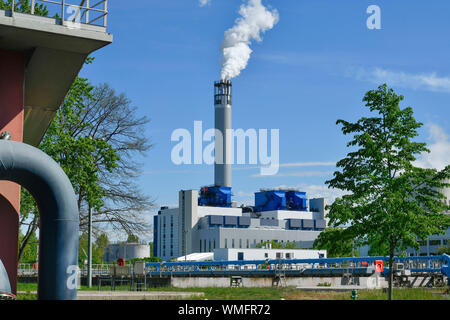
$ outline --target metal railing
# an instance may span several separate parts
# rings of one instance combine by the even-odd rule
[[[328,272],[333,273],[344,270],[350,270],[360,272],[369,271],[374,272],[373,264],[376,260],[380,260],[384,261],[384,268],[383,273],[385,276],[388,272],[387,262],[390,258],[381,256],[379,257],[330,258],[310,259],[293,259],[277,260],[229,261],[187,262],[172,262],[150,263],[146,264],[148,274],[172,275],[179,274],[198,274],[205,273],[212,274],[222,272],[228,272],[232,273],[241,272],[255,274],[273,272],[277,270],[284,270],[294,273],[303,272],[306,270],[319,274]],[[413,273],[441,273],[450,276],[450,258],[447,254],[442,256],[395,257],[393,261],[403,263],[405,267]]]
[[[38,266],[34,267],[34,264],[19,264],[18,267],[18,276],[37,276],[38,272]],[[110,269],[113,264],[93,264],[92,267],[92,274],[94,277],[99,276],[109,275],[110,273]],[[87,266],[83,266],[80,270],[80,274],[83,276],[87,276]]]
[[[19,264],[18,269],[18,276],[33,276],[38,274],[38,270],[36,265],[36,269],[34,265],[35,264]]]
[[[49,16],[53,14],[61,19],[62,23],[68,22],[72,24],[83,24],[107,27],[108,9],[108,0],[63,0],[57,1],[53,0],[12,0],[12,7],[15,9],[19,6],[29,2],[32,15],[36,14],[36,5],[40,4],[44,4],[49,12]],[[15,10],[12,10],[13,14]]]
[[[101,276],[109,275],[110,273],[111,266],[113,266],[113,264],[93,264],[92,267],[92,277]],[[82,276],[87,276],[88,270],[87,266],[84,266],[80,271]]]

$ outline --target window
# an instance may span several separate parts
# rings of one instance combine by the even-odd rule
[[[246,242],[246,248],[249,248],[249,239],[247,239]]]
[[[216,242],[214,238],[213,243],[213,247],[215,250],[216,246]]]
[[[431,246],[441,245],[441,240],[430,240],[429,243],[430,247]]]
[[[207,252],[206,241],[206,239],[204,239],[204,251]]]
[[[268,253],[265,253],[264,256],[266,258],[268,258]]]
[[[200,240],[199,247],[199,251],[202,252],[202,240]]]
[[[283,254],[281,252],[277,252],[276,255],[276,259],[282,259],[283,258]]]
[[[225,241],[224,245],[225,243],[224,247],[227,248],[228,248],[227,241],[227,239],[223,239],[225,240]]]
[[[235,248],[235,239],[232,239],[232,248]]]
[[[242,239],[239,239],[239,248],[242,248]]]
[[[291,253],[286,253],[286,259],[291,259]]]
[[[445,246],[448,245],[448,239],[444,239],[443,242],[444,247]]]
[[[211,252],[211,248],[212,250],[211,245],[211,241],[210,239],[208,243],[209,249],[208,251]]]
[[[420,246],[427,246],[427,242],[425,239],[424,241],[420,241],[418,242]]]

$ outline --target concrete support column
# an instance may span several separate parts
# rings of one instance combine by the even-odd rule
[[[22,142],[23,136],[24,94],[25,59],[23,53],[19,52],[9,51],[0,49],[0,132],[7,131],[11,134],[12,140]],[[16,293],[17,281],[18,230],[20,206],[20,194],[21,190],[20,186],[14,183],[5,181],[0,181],[0,257],[8,274],[12,290],[14,294]]]

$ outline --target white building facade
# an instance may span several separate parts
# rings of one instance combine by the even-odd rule
[[[267,241],[273,241],[283,244],[295,244],[296,248],[311,249],[314,241],[327,224],[325,208],[327,199],[321,198],[309,200],[309,211],[278,210],[259,212],[246,212],[245,208],[226,207],[198,206],[199,191],[195,190],[184,190],[179,192],[179,207],[170,209],[163,206],[154,219],[154,255],[166,261],[173,258],[187,255],[192,253],[213,252],[217,249],[255,249],[258,245]]]

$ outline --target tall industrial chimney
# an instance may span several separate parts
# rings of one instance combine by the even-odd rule
[[[215,105],[215,127],[216,131],[215,144],[215,186],[222,187],[231,187],[232,183],[232,171],[231,166],[232,160],[232,136],[231,132],[232,124],[232,84],[230,80],[221,80],[214,83],[215,91],[214,101]],[[222,136],[217,136],[219,131]]]

